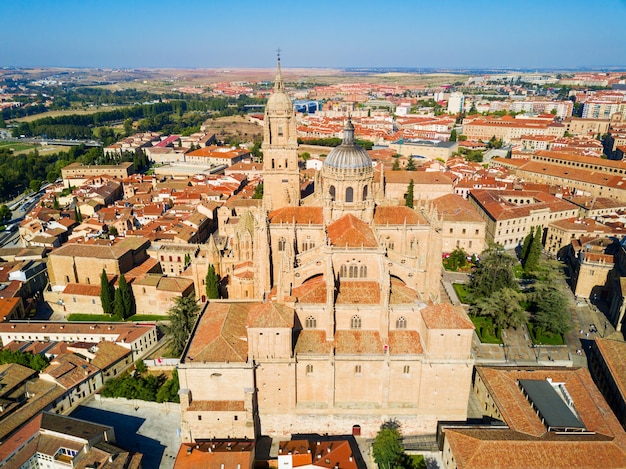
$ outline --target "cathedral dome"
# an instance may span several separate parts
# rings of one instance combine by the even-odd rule
[[[328,155],[324,162],[324,167],[335,169],[344,169],[355,170],[364,169],[373,171],[372,161],[366,150],[359,146],[354,141],[354,126],[349,118],[344,129],[344,136],[342,144],[334,148]]]
[[[279,91],[273,93],[268,99],[266,106],[266,111],[271,113],[282,114],[289,114],[293,113],[293,105],[291,100],[287,94],[283,92]]]

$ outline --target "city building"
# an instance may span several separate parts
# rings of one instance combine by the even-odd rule
[[[405,207],[403,199],[389,197],[376,175],[369,154],[354,143],[354,127],[349,119],[345,124],[343,143],[329,153],[315,179],[315,191],[301,200],[293,107],[284,87],[279,67],[273,95],[269,98],[264,119],[264,199],[219,208],[219,235],[211,238],[205,260],[213,263],[227,285],[229,300],[211,301],[199,319],[179,364],[183,442],[193,442],[208,438],[254,438],[260,434],[287,435],[297,431],[303,433],[347,433],[357,424],[365,435],[373,436],[385,420],[397,418],[407,434],[434,432],[437,420],[465,418],[472,366],[471,349],[473,326],[463,309],[440,303],[441,279],[441,225],[435,209]],[[248,287],[231,290],[231,284]]]
[[[568,469],[573,468],[620,468],[626,466],[626,433],[593,381],[588,371],[584,368],[536,367],[523,368],[509,367],[476,367],[473,382],[473,390],[483,411],[484,423],[448,422],[439,424],[438,435],[445,469],[536,468]]]

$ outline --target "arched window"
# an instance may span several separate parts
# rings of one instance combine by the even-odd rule
[[[329,193],[332,201],[334,201],[336,196],[336,191],[334,185],[331,185],[329,189]]]
[[[400,316],[396,321],[396,328],[399,329],[406,329],[407,324],[406,323],[406,318],[402,316]]]
[[[274,169],[275,169],[275,161],[273,158],[271,161],[271,168]]]
[[[359,275],[360,278],[366,278],[367,276],[367,266],[360,266],[360,270]]]
[[[362,366],[360,365],[355,365],[355,374],[360,376],[362,372]]]
[[[403,369],[403,373],[406,375],[410,374],[410,366],[408,365],[404,365]]]
[[[306,373],[308,374],[312,374],[313,372],[313,365],[311,364],[307,364],[306,369]]]
[[[286,246],[286,242],[285,238],[280,238],[278,242],[278,251],[282,252],[283,251],[284,251]]]
[[[360,329],[361,327],[361,320],[360,316],[356,315],[354,315],[351,320],[351,328],[354,329]]]
[[[363,200],[364,202],[367,198],[368,194],[368,187],[366,184],[363,188]]]
[[[278,127],[278,136],[283,136],[283,126],[279,124]]]
[[[346,277],[347,275],[347,267],[346,265],[342,265],[340,268],[339,276],[342,277]]]
[[[316,328],[316,321],[315,317],[311,316],[306,317],[305,326],[307,329],[312,328]]]
[[[354,278],[358,277],[358,267],[355,265],[351,265],[349,268],[349,278]]]
[[[353,188],[351,187],[347,187],[346,189],[345,202],[348,203],[352,203],[353,201]]]

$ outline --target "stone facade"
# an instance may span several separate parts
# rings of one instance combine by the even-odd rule
[[[328,154],[321,173],[316,176],[314,194],[300,201],[297,167],[297,150],[291,132],[293,113],[290,99],[284,93],[279,70],[275,92],[268,102],[265,120],[264,163],[264,197],[262,205],[234,202],[219,209],[218,231],[201,250],[188,270],[195,278],[203,277],[210,262],[224,281],[229,300],[211,301],[196,325],[179,367],[183,441],[193,441],[206,438],[253,438],[261,434],[285,436],[291,433],[345,433],[360,424],[364,435],[373,436],[386,419],[399,419],[406,434],[434,432],[437,419],[465,419],[472,372],[471,346],[473,325],[463,310],[439,302],[441,271],[441,222],[433,206],[411,209],[385,197],[380,182],[376,182],[370,157],[354,143],[354,130],[349,120],[345,127],[343,143]]]

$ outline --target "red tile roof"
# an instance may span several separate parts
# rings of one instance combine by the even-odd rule
[[[448,303],[441,303],[437,304],[430,304],[421,310],[421,314],[428,329],[474,329],[474,325],[467,315],[462,307],[454,306]]]
[[[341,247],[349,247],[353,248],[366,247],[373,248],[378,246],[377,239],[369,225],[351,214],[347,214],[336,221],[328,225],[327,229],[329,241],[331,245]]]
[[[298,207],[286,207],[270,212],[268,216],[269,221],[273,224],[286,223],[307,224],[315,224],[319,225],[323,224],[322,207],[310,207],[300,206]]]
[[[375,210],[374,219],[374,224],[379,225],[402,225],[406,223],[407,225],[422,224],[426,225],[429,222],[424,218],[422,214],[406,206],[377,206]]]

